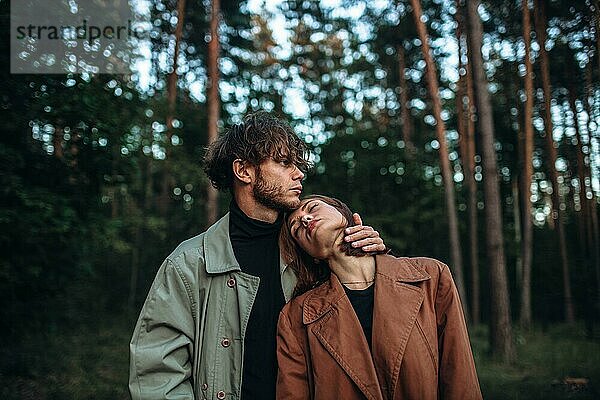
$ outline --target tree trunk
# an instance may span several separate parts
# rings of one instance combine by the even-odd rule
[[[130,278],[130,285],[127,305],[130,315],[135,315],[136,311],[135,305],[135,301],[137,289],[137,284],[139,272],[140,260],[140,256],[142,243],[142,239],[143,229],[140,222],[136,228],[135,234],[134,245],[132,249],[131,261]]]
[[[56,127],[53,136],[53,146],[54,156],[58,159],[62,161],[64,158],[64,150],[63,146],[64,142],[64,129],[61,127]]]
[[[558,180],[558,173],[555,167],[557,158],[557,152],[553,138],[553,125],[551,107],[551,89],[548,57],[545,47],[546,38],[545,15],[545,5],[544,0],[534,0],[535,7],[535,11],[536,32],[540,47],[540,66],[542,78],[542,84],[544,96],[544,106],[545,138],[547,151],[549,159],[549,171],[553,189],[552,194],[552,217],[556,220],[556,224],[558,237],[563,279],[564,310],[566,323],[573,323],[575,319],[573,301],[571,291],[570,275],[563,219],[563,214],[561,208],[560,188]]]
[[[220,0],[212,0],[212,11],[210,27],[211,35],[211,39],[208,45],[208,76],[209,74],[208,89],[208,145],[216,140],[218,135],[218,123],[220,115],[219,80],[220,79],[218,66],[220,49],[218,30],[220,19]],[[207,227],[216,222],[218,214],[218,191],[208,182],[207,189],[207,201],[206,205],[207,221]]]
[[[119,192],[117,182],[117,167],[118,161],[120,157],[120,145],[112,145],[111,174],[111,183],[109,187],[109,195],[111,203],[111,218],[116,219],[119,213]]]
[[[512,327],[510,315],[509,295],[504,252],[501,202],[496,159],[493,114],[481,52],[483,36],[483,27],[477,9],[480,1],[474,0],[467,0],[468,36],[470,40],[470,48],[473,49],[472,66],[476,96],[479,125],[481,134],[481,142],[483,165],[486,226],[486,238],[487,258],[489,266],[491,308],[490,327],[490,333],[491,349],[493,354],[500,357],[506,362],[512,362],[516,356],[513,341]]]
[[[171,188],[173,184],[173,178],[171,174],[171,170],[170,161],[173,131],[173,122],[175,118],[176,108],[178,75],[177,74],[178,59],[183,32],[183,28],[185,19],[185,12],[186,0],[177,0],[177,24],[175,30],[175,40],[172,65],[172,71],[169,73],[167,81],[167,94],[168,112],[166,118],[166,123],[167,127],[166,132],[165,155],[165,161],[163,165],[163,174],[160,195],[158,199],[159,210],[164,216],[169,208],[171,200]]]
[[[570,107],[573,113],[573,121],[576,132],[577,142],[576,156],[577,164],[577,173],[580,189],[579,195],[581,208],[582,217],[579,222],[581,227],[585,227],[585,240],[583,237],[581,242],[586,244],[586,250],[585,254],[588,261],[589,268],[594,271],[588,275],[595,281],[591,295],[597,299],[593,303],[591,312],[586,313],[586,317],[589,337],[593,337],[594,323],[596,322],[594,316],[597,315],[597,308],[600,303],[600,269],[598,263],[599,256],[598,251],[600,244],[598,242],[597,229],[596,208],[593,189],[588,187],[586,183],[588,179],[591,185],[591,171],[586,164],[586,156],[583,149],[583,136],[578,123],[578,114],[576,106],[576,94],[573,82],[569,90],[569,99]],[[591,141],[591,134],[589,138]]]
[[[185,12],[186,0],[177,0],[177,23],[175,31],[175,43],[172,66],[172,71],[169,73],[167,85],[168,109],[168,114],[166,119],[168,144],[169,146],[173,135],[173,122],[176,110],[177,88],[178,77],[177,74],[178,58],[180,50],[180,45],[183,33],[183,29],[185,17]]]
[[[521,214],[519,203],[520,195],[520,190],[519,186],[521,182],[518,175],[513,178],[512,185],[513,213],[515,240],[515,244],[520,247],[522,243]],[[517,287],[520,287],[522,283],[522,255],[520,252],[516,257],[515,265],[516,275]]]
[[[594,0],[595,10],[594,21],[595,19],[595,27],[596,47],[596,52],[598,67],[598,78],[600,81],[600,0]]]
[[[532,320],[531,291],[531,274],[533,247],[533,228],[531,206],[531,188],[533,173],[533,160],[534,142],[533,119],[534,94],[533,75],[533,70],[531,58],[531,19],[528,0],[523,0],[522,4],[523,10],[523,36],[525,44],[525,59],[526,73],[524,77],[524,84],[526,100],[524,105],[523,130],[524,135],[522,181],[522,194],[521,199],[523,212],[521,253],[522,265],[520,315],[520,324],[523,329],[527,330],[531,328]]]
[[[572,80],[569,84],[569,107],[573,114],[573,124],[576,134],[576,145],[574,151],[576,154],[576,173],[579,184],[579,190],[578,194],[580,210],[575,209],[576,218],[579,232],[579,236],[578,240],[580,247],[580,252],[583,258],[585,279],[583,287],[587,298],[597,298],[597,292],[596,279],[593,267],[593,254],[594,250],[592,220],[590,211],[593,206],[587,196],[586,175],[585,156],[583,149],[582,136],[578,121],[578,115],[576,101],[575,83]],[[593,338],[594,326],[594,318],[596,306],[593,302],[588,301],[583,308],[586,330],[588,337]],[[577,195],[573,189],[573,198],[576,199]],[[575,200],[573,204],[578,204]]]
[[[469,48],[465,35],[464,5],[457,1],[457,10],[456,14],[457,26],[457,35],[459,46],[459,65],[465,69],[465,76],[459,84],[462,91],[460,97],[460,108],[464,113],[461,133],[466,133],[461,140],[464,146],[463,165],[465,178],[468,190],[469,238],[471,284],[470,313],[472,325],[480,324],[480,303],[479,298],[480,292],[478,234],[477,185],[474,175],[475,163],[475,118],[473,106],[474,100],[471,65],[469,60],[470,54]],[[462,54],[467,54],[467,64],[462,63]]]
[[[600,234],[598,221],[597,198],[592,190],[591,190],[592,198],[590,203],[591,207],[590,211],[591,217],[593,236],[594,267],[596,272],[597,289],[598,297],[596,303],[600,308]],[[592,150],[594,142],[598,143],[598,138],[594,135],[594,131],[591,127],[593,123],[593,118],[592,105],[589,100],[594,98],[593,75],[591,61],[586,65],[585,76],[585,99],[583,102],[584,108],[588,116],[588,122],[587,126],[588,134],[588,148]],[[591,155],[588,155],[590,161],[586,169],[590,177],[593,176],[591,159]],[[600,10],[597,6],[597,15],[600,20]],[[598,174],[600,171],[597,166],[596,173]],[[598,56],[600,60],[600,54]]]
[[[595,117],[594,113],[599,107],[595,103],[594,90],[593,69],[590,61],[586,65],[584,76],[585,76],[585,94],[584,108],[588,116],[588,120],[587,129],[589,133],[589,145],[592,149],[595,141],[597,144],[600,138],[599,136],[598,129],[593,129]],[[600,174],[600,166],[596,166],[595,174]],[[592,167],[591,162],[589,166],[590,172],[590,176],[594,175],[591,171]]]
[[[137,225],[135,233],[134,246],[132,250],[129,293],[128,298],[128,309],[131,316],[136,316],[137,311],[135,305],[139,272],[143,254],[142,249],[143,245],[144,231],[149,213],[152,194],[153,181],[152,174],[152,156],[142,158],[146,161],[142,172],[144,187],[142,193],[140,218]]]
[[[593,260],[596,279],[596,294],[597,298],[595,303],[596,307],[600,307],[600,245],[599,234],[600,236],[598,221],[597,203],[595,199],[589,203],[592,207],[590,211],[592,224],[593,246],[592,248],[593,252]],[[596,315],[600,317],[600,309],[597,309]]]
[[[475,151],[474,132],[468,128],[469,151],[471,164],[470,169],[470,174],[467,178],[469,193],[468,207],[469,211],[470,252],[471,268],[471,308],[472,322],[475,326],[480,323],[480,290],[479,257],[478,215],[477,198],[477,185],[474,176],[474,163]]]
[[[459,79],[456,85],[455,104],[457,116],[457,128],[459,145],[460,157],[463,171],[466,179],[469,173],[469,155],[467,131],[466,125],[467,113],[464,107],[465,89],[464,91],[465,83],[464,75],[459,75]],[[459,69],[463,68],[462,67],[459,62]],[[459,47],[459,55],[460,53],[460,45]]]
[[[588,198],[588,189],[586,185],[586,180],[589,179],[586,175],[585,154],[583,150],[582,136],[578,122],[578,114],[576,106],[576,92],[572,83],[569,89],[569,105],[573,115],[573,122],[576,133],[577,142],[576,151],[577,176],[579,183],[579,194],[582,218],[581,220],[583,231],[581,242],[587,246],[585,253],[587,257],[591,258],[593,250],[593,238],[592,219],[590,213],[591,208],[593,207],[592,200]]]
[[[463,299],[463,307],[466,318],[468,317],[466,297],[466,293],[464,283],[461,252],[456,207],[453,176],[448,154],[447,142],[445,135],[445,124],[441,116],[442,109],[439,95],[439,91],[436,68],[434,61],[431,55],[428,40],[428,36],[425,25],[421,19],[422,15],[421,5],[419,0],[411,0],[414,18],[417,29],[422,45],[422,50],[426,65],[426,72],[428,88],[433,104],[433,111],[436,121],[436,131],[440,148],[439,152],[443,181],[445,189],[446,207],[448,218],[449,233],[451,256],[453,267],[452,269],[461,299]]]
[[[413,129],[409,105],[408,87],[405,76],[406,64],[404,47],[402,43],[397,46],[398,60],[398,66],[399,70],[398,75],[399,79],[400,101],[401,115],[403,134],[403,138],[407,148],[410,152],[414,152],[414,145],[412,141],[413,133]]]

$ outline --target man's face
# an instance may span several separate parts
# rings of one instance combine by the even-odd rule
[[[256,181],[253,187],[253,193],[256,200],[261,204],[269,208],[281,211],[287,211],[296,209],[300,204],[299,197],[302,191],[302,186],[301,182],[304,177],[304,173],[298,169],[295,165],[285,161],[278,162],[270,158],[261,163],[257,169]]]

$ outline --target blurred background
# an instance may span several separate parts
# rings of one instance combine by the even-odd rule
[[[139,311],[160,263],[179,242],[199,233],[227,211],[230,196],[210,189],[200,163],[207,143],[247,113],[265,109],[288,121],[309,146],[315,167],[305,180],[306,193],[322,193],[341,198],[378,231],[397,256],[433,256],[449,264],[460,289],[485,399],[591,399],[600,396],[600,254],[598,218],[600,187],[600,5],[598,0],[504,0],[486,1],[422,0],[232,1],[220,0],[130,0],[133,11],[149,23],[151,36],[135,41],[128,74],[99,74],[93,70],[56,74],[10,74],[10,41],[2,40],[4,60],[0,74],[0,198],[0,397],[4,399],[127,399],[128,343]],[[4,37],[10,37],[11,1],[1,0],[0,12]],[[58,0],[55,5],[77,13],[78,0]],[[22,9],[33,6],[26,0],[17,2]]]

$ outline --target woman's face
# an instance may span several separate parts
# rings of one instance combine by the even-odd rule
[[[343,233],[347,223],[346,219],[343,216],[336,208],[318,199],[306,199],[301,201],[301,206],[288,216],[288,225],[291,237],[299,244],[299,246],[311,256],[318,259],[327,259],[334,251],[338,244],[343,238]]]

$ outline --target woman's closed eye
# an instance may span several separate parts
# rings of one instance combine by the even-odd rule
[[[296,217],[291,224],[290,228],[290,232],[291,236],[295,239],[298,239],[299,229],[304,228],[305,228],[303,223],[302,221],[302,217]],[[308,206],[306,210],[306,212],[310,214],[312,212],[319,206],[319,202],[317,201],[311,201],[313,202],[306,203],[304,207]]]
[[[293,229],[292,227],[292,236],[297,239],[298,235],[298,231],[300,228],[301,224],[297,222],[294,225]]]
[[[291,236],[295,239],[297,239],[298,235],[298,231],[302,225],[302,222],[301,222],[299,217],[295,218],[294,218],[290,225],[290,232]]]

